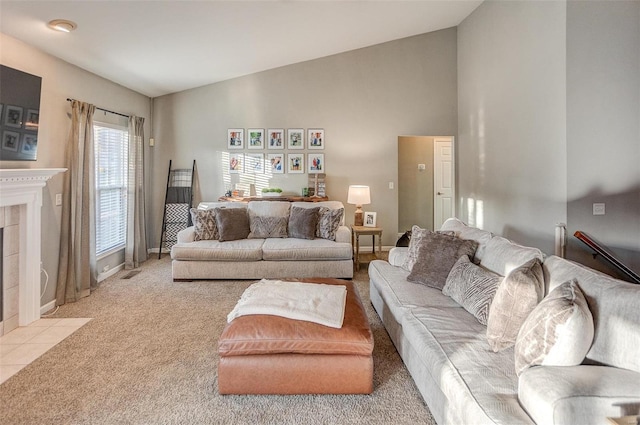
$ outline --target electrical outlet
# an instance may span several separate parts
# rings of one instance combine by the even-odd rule
[[[605,215],[605,203],[594,203],[593,206],[593,215]]]
[[[55,205],[57,206],[61,206],[62,204],[62,195],[61,193],[57,193],[55,199]]]
[[[426,169],[426,164],[418,164],[418,170],[421,171],[425,171]]]
[[[392,180],[388,185],[389,189],[394,189],[394,183]]]

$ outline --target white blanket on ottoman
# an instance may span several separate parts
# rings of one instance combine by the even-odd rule
[[[313,283],[292,282],[277,280],[269,280],[263,279],[247,288],[234,308],[227,317],[228,323],[239,316],[263,314],[280,316],[297,320],[309,321],[334,328],[341,328],[343,323],[347,291],[344,285],[332,285]]]

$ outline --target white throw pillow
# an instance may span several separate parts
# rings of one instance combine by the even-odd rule
[[[535,307],[522,326],[518,334],[515,345],[515,368],[518,375],[529,367],[537,365],[556,366],[572,366],[581,364],[592,345],[594,334],[593,318],[585,298],[575,279],[562,284],[557,287]]]

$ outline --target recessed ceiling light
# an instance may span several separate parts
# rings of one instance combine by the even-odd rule
[[[77,24],[71,21],[63,19],[56,19],[49,22],[48,25],[51,28],[57,31],[69,33],[77,28]]]

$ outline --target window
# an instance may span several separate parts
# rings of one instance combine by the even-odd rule
[[[128,138],[128,128],[102,123],[94,123],[95,163],[96,233],[96,256],[105,255],[115,250],[124,248],[126,236],[127,200]]]

